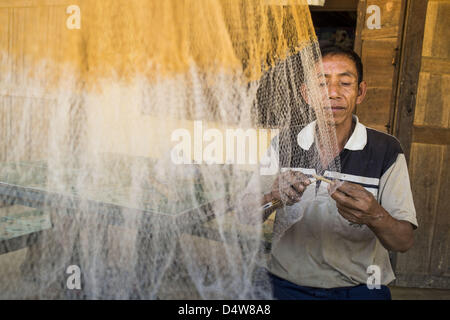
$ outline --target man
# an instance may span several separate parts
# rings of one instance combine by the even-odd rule
[[[261,202],[265,204],[278,200],[286,205],[277,212],[274,228],[282,224],[283,218],[297,212],[301,217],[274,241],[268,267],[275,299],[391,299],[390,292],[386,285],[395,279],[390,263],[388,251],[405,252],[413,245],[413,231],[417,224],[405,158],[399,142],[392,136],[364,127],[353,114],[356,106],[364,100],[367,86],[363,79],[361,59],[355,52],[336,47],[329,47],[322,50],[323,68],[335,125],[341,169],[340,173],[332,172],[331,167],[323,166],[323,170],[316,172],[313,165],[308,168],[296,168],[297,171],[288,170],[276,177],[269,191],[265,193]],[[294,156],[307,158],[317,157],[316,138],[314,121],[301,130],[297,137],[301,152]],[[310,172],[330,178],[337,177],[344,184],[331,184],[306,177]],[[378,277],[382,286],[371,290],[366,282],[371,275],[368,271],[378,271],[373,276]]]

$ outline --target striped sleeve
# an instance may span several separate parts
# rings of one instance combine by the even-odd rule
[[[389,168],[385,171],[380,180],[380,188],[378,196],[378,200],[385,210],[389,212],[396,219],[410,222],[416,229],[418,226],[415,208],[412,194],[406,160],[403,153],[399,153],[396,158],[396,159]]]

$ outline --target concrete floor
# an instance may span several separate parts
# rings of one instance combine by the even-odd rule
[[[450,300],[450,290],[436,289],[407,288],[402,287],[398,287],[392,286],[391,288],[390,286],[392,298],[394,300]]]

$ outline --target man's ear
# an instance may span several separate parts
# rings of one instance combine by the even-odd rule
[[[367,89],[367,83],[364,81],[362,81],[359,85],[358,91],[358,95],[356,100],[356,104],[358,104],[362,103],[366,95]]]

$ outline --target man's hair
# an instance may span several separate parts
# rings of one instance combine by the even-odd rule
[[[358,86],[363,80],[363,65],[361,59],[357,53],[352,50],[336,46],[327,46],[322,48],[321,47],[321,52],[322,58],[323,58],[330,55],[332,56],[337,55],[342,55],[352,60],[355,64],[358,76]]]

